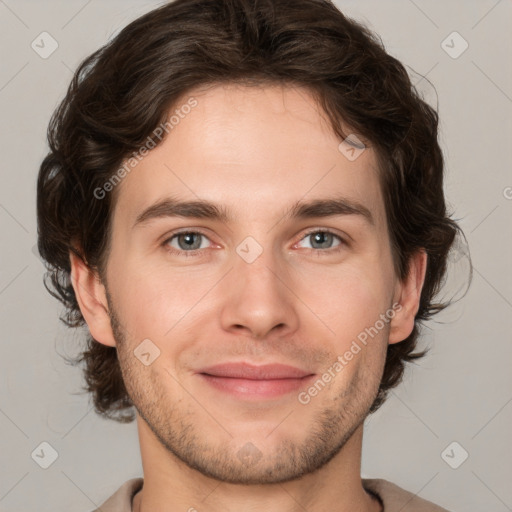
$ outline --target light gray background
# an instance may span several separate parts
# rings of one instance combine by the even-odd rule
[[[512,326],[512,189],[511,156],[512,80],[510,62],[512,46],[512,4],[511,0],[451,1],[402,0],[390,1],[340,1],[336,3],[347,14],[365,22],[380,34],[389,52],[434,83],[438,98],[426,80],[415,79],[428,101],[440,103],[441,139],[447,162],[446,197],[468,238],[474,266],[474,281],[466,297],[424,329],[423,345],[432,346],[429,356],[407,370],[405,382],[392,393],[387,403],[367,421],[363,452],[363,476],[385,478],[452,511],[512,511],[510,426],[512,422],[511,334]],[[93,509],[129,478],[142,475],[135,424],[122,425],[96,417],[86,395],[78,394],[82,381],[81,370],[66,365],[59,354],[76,355],[80,334],[66,329],[59,321],[60,305],[43,289],[43,265],[32,250],[36,241],[35,186],[38,167],[47,150],[45,135],[49,117],[63,96],[77,64],[135,18],[161,3],[154,1],[56,1],[0,0],[1,67],[0,72],[1,138],[2,148],[0,202],[1,249],[0,272],[1,343],[0,378],[0,511],[84,511]],[[60,46],[48,59],[42,59],[30,46],[42,31],[48,31]],[[45,440],[58,452],[58,459],[47,469],[42,469],[30,455]],[[458,58],[451,58],[440,44],[455,30],[470,44]],[[458,288],[467,258],[462,251],[451,258],[459,276],[449,281],[446,294]],[[448,452],[453,464],[466,449],[470,457],[457,469],[452,469],[440,455],[453,440],[463,447]],[[461,40],[450,37],[445,44],[460,50]]]

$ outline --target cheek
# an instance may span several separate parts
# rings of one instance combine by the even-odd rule
[[[190,322],[201,310],[199,303],[205,301],[205,296],[219,278],[211,273],[208,274],[183,268],[179,269],[160,265],[151,267],[139,265],[126,265],[122,271],[118,269],[119,275],[131,277],[118,281],[116,296],[120,305],[118,309],[125,320],[127,329],[137,338],[144,337],[159,339],[172,335],[172,330],[182,328],[182,322],[186,317],[186,322]]]
[[[354,263],[327,270],[326,269],[310,273],[306,279],[302,279],[300,289],[297,294],[317,316],[320,325],[325,325],[327,334],[334,335],[337,343],[342,348],[366,328],[373,326],[381,314],[384,314],[389,306],[388,301],[391,294],[392,281],[391,276],[386,274],[386,269],[380,267],[377,262],[356,262],[354,259]]]

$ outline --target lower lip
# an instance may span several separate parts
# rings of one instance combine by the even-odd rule
[[[307,386],[314,375],[309,375],[302,378],[277,379],[261,380],[254,380],[213,376],[205,374],[198,374],[210,385],[219,390],[243,399],[261,399],[278,397],[298,390]]]

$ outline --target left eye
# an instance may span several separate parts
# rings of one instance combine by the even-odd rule
[[[312,249],[329,249],[333,248],[332,245],[333,239],[337,238],[340,242],[336,247],[343,245],[344,241],[341,237],[329,231],[323,230],[316,230],[308,233],[302,240],[313,240],[311,243],[319,246],[315,247],[309,247]]]

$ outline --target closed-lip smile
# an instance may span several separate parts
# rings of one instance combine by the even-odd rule
[[[228,393],[238,398],[253,400],[272,398],[291,392],[305,385],[315,374],[289,365],[279,364],[268,364],[256,366],[245,362],[227,362],[201,369],[196,373],[211,386],[218,390]]]

